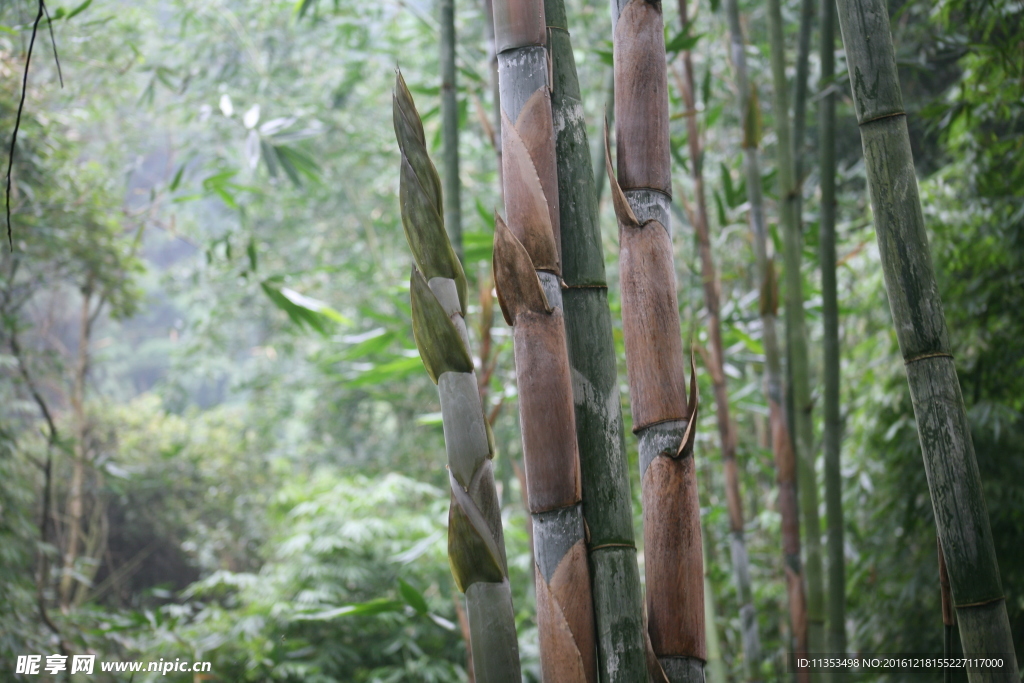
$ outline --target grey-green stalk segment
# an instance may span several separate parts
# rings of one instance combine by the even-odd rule
[[[952,354],[946,324],[928,245],[890,29],[887,5],[883,0],[838,0],[838,12],[864,154],[866,173],[876,232],[893,321],[906,369],[938,534],[946,564],[964,653],[970,656],[1003,659],[1003,667],[968,669],[970,683],[1018,683],[1019,675],[991,531],[969,425]]]
[[[824,351],[824,428],[823,443],[827,526],[828,578],[828,650],[838,656],[846,652],[845,622],[845,579],[844,534],[840,461],[842,426],[840,411],[840,373],[839,316],[836,273],[836,197],[835,105],[836,97],[834,80],[835,18],[835,0],[821,0],[820,39],[821,74],[818,101],[821,192],[819,239],[823,305]],[[831,673],[832,683],[843,683],[846,679],[845,671],[838,669]]]
[[[449,560],[457,586],[466,596],[475,679],[479,683],[521,683],[518,646],[498,500],[492,467],[493,441],[479,396],[464,317],[466,297],[465,275],[443,228],[440,180],[427,154],[422,126],[411,95],[399,73],[394,95],[394,126],[402,153],[400,193],[403,223],[415,264],[410,283],[414,335],[423,363],[439,391],[451,489],[451,504],[449,514]]]
[[[590,535],[588,549],[597,632],[599,677],[602,683],[632,683],[646,678],[646,666],[640,581],[633,528],[632,509],[615,354],[594,176],[577,74],[563,0],[545,0],[545,13],[548,26],[548,47],[552,62],[552,105],[556,142],[562,257],[563,300],[572,377],[577,436],[581,466],[583,512]]]

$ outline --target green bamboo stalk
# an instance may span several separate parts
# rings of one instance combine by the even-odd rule
[[[428,155],[421,121],[408,88],[399,72],[393,98],[394,127],[402,154],[400,193],[403,224],[415,263],[410,284],[414,336],[424,365],[439,390],[451,488],[449,519],[449,559],[457,587],[466,595],[475,680],[479,683],[520,683],[521,677],[516,631],[501,523],[501,511],[493,476],[493,441],[480,399],[463,315],[466,308],[466,277],[443,227],[440,179]]]
[[[964,653],[971,656],[1003,657],[1004,667],[968,670],[969,681],[1019,681],[1016,659],[980,477],[928,245],[886,7],[884,0],[839,0],[838,11],[864,153],[867,180],[889,302],[907,374],[940,543],[944,554]]]
[[[748,681],[758,681],[761,655],[755,608],[753,604],[748,555],[745,539],[741,491],[736,453],[736,438],[730,414],[721,329],[720,298],[720,284],[712,253],[703,174],[703,150],[697,116],[692,58],[690,49],[681,52],[683,71],[681,87],[686,112],[691,177],[693,181],[696,205],[692,218],[699,246],[704,294],[708,317],[707,323],[710,346],[709,372],[712,378],[730,524],[732,568],[740,606],[740,623],[744,670]],[[678,0],[679,13],[683,31],[689,28],[687,0]]]
[[[762,324],[762,340],[765,352],[765,388],[768,401],[773,454],[775,458],[779,490],[778,505],[782,521],[782,543],[792,635],[792,650],[796,658],[806,657],[807,651],[806,607],[800,551],[799,518],[796,489],[796,464],[789,430],[783,408],[783,392],[781,358],[777,336],[777,313],[778,297],[773,262],[769,256],[762,195],[759,146],[760,134],[760,114],[756,91],[749,83],[745,53],[746,45],[742,30],[737,0],[724,0],[729,28],[731,51],[739,97],[739,110],[744,129],[742,143],[750,209],[750,222],[755,253],[755,271],[761,289],[759,311]],[[806,681],[808,675],[806,670],[797,673],[798,681]]]
[[[803,306],[801,263],[802,257],[802,240],[799,217],[801,192],[794,171],[792,139],[790,133],[784,45],[780,0],[769,0],[768,11],[773,88],[773,104],[777,145],[777,166],[781,204],[780,215],[784,236],[784,251],[787,337],[792,383],[794,438],[799,486],[799,501],[803,523],[806,562],[808,651],[810,655],[825,652],[823,569],[822,565],[817,485],[814,464],[815,458],[807,342]],[[806,25],[801,30],[810,30]]]
[[[836,172],[835,133],[834,46],[835,0],[822,0],[820,23],[820,49],[821,67],[819,107],[821,199],[819,244],[822,285],[824,341],[824,433],[823,438],[828,556],[828,607],[829,651],[837,656],[846,653],[845,620],[845,578],[844,533],[840,457],[842,430],[840,411],[840,361],[835,222],[836,216],[835,178]],[[831,673],[832,683],[842,683],[846,678],[844,670],[838,669]]]
[[[794,179],[798,189],[802,187],[805,172],[804,165],[805,154],[806,118],[808,91],[809,58],[811,49],[811,37],[814,14],[814,0],[801,0],[794,91],[793,140]],[[798,192],[796,199],[798,205],[802,203],[802,192]],[[802,224],[802,212],[798,209],[795,213]]]
[[[606,175],[604,171],[604,152],[602,140],[595,140],[593,145],[592,158],[592,170],[596,187],[595,191],[596,201],[599,205],[603,195]],[[607,122],[614,123],[614,70],[609,67],[604,87],[605,95],[604,117]]]
[[[504,201],[504,193],[502,177],[501,121],[498,63],[494,30],[493,0],[483,0],[483,5],[485,12],[485,31],[487,38],[489,61],[489,75],[493,107],[492,111],[493,121],[491,122],[492,134],[491,142],[495,151],[499,189],[502,205]]]
[[[728,678],[725,665],[722,656],[716,621],[716,608],[708,564],[707,535],[703,534],[704,541],[703,545],[705,562],[704,581],[705,617],[707,627],[707,657],[706,670],[708,683],[727,683]]]
[[[955,623],[955,616],[953,608],[949,580],[941,545],[937,541],[938,551],[938,556],[940,591],[940,596],[943,626],[943,655],[947,658],[953,657],[953,639]],[[943,670],[943,677],[944,683],[951,683],[953,670],[950,666]]]
[[[446,200],[444,208],[444,221],[456,255],[462,259],[461,192],[459,170],[459,141],[455,54],[456,38],[454,15],[454,0],[439,0],[442,141],[444,164],[443,188]]]
[[[638,436],[644,511],[645,574],[652,675],[656,681],[703,683],[706,649],[703,566],[698,494],[693,450],[697,405],[695,376],[691,366],[690,393],[687,397],[670,229],[671,171],[664,23],[661,4],[644,0],[612,0],[616,137],[618,168],[617,178],[613,173],[609,148],[605,147],[610,190],[620,230],[620,269],[623,327],[634,429]]]
[[[508,224],[496,216],[494,274],[500,304],[507,323],[512,325],[529,508],[533,520],[538,623],[543,680],[571,683],[596,683],[597,671],[594,613],[581,498],[581,473],[561,288],[560,203],[549,73],[551,61],[545,48],[548,34],[543,0],[496,0],[493,5],[502,117],[503,177]]]
[[[633,516],[618,383],[594,177],[577,74],[563,0],[545,0],[545,11],[552,68],[552,111],[555,130],[562,256],[563,296],[569,356],[572,371],[577,441],[579,447],[582,482],[583,511],[589,533],[588,546],[597,634],[598,668],[601,683],[642,681],[646,675],[646,652],[643,637],[643,611],[633,526]]]

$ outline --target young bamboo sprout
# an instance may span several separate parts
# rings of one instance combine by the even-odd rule
[[[769,256],[762,195],[759,147],[760,132],[760,116],[757,92],[748,82],[745,39],[742,30],[737,0],[724,0],[729,28],[732,60],[734,65],[743,133],[744,164],[750,208],[749,218],[755,254],[755,273],[760,286],[760,312],[763,345],[765,350],[765,389],[768,401],[772,448],[776,465],[779,491],[778,506],[782,521],[782,542],[794,653],[796,658],[804,658],[807,652],[806,606],[800,550],[799,519],[796,486],[796,464],[790,435],[783,409],[783,392],[781,360],[776,328],[778,301],[777,287],[773,263]],[[798,672],[798,681],[807,681],[807,673],[805,669]]]
[[[745,674],[748,681],[759,681],[760,647],[755,610],[753,603],[747,548],[745,539],[742,501],[736,452],[736,437],[730,414],[721,329],[721,288],[712,253],[703,174],[703,151],[697,116],[692,58],[690,49],[682,52],[682,77],[681,90],[686,110],[691,177],[693,181],[696,204],[693,221],[699,247],[706,308],[708,317],[707,325],[711,356],[708,368],[712,378],[730,524],[732,568],[740,606],[740,622]],[[683,31],[690,27],[686,0],[679,0],[678,5]]]
[[[643,611],[633,525],[633,513],[626,456],[615,350],[609,306],[593,168],[589,152],[582,102],[563,0],[547,0],[545,7],[553,74],[552,109],[555,124],[562,261],[564,311],[573,384],[577,440],[580,456],[584,516],[589,534],[588,542],[597,637],[599,677],[602,683],[633,683],[646,677],[646,653],[643,635]]]
[[[543,680],[561,683],[594,683],[597,679],[594,619],[581,499],[581,479],[561,289],[558,184],[551,102],[545,11],[541,0],[496,0],[493,5],[502,117],[503,178],[508,224],[496,216],[493,268],[499,301],[506,322],[512,326],[529,509],[533,520],[538,622]]]
[[[938,534],[945,561],[964,654],[969,656],[1002,659],[1003,667],[967,669],[970,683],[1020,681],[992,536],[968,420],[955,367],[927,239],[886,6],[882,0],[838,0],[838,12],[862,142],[874,223],[891,311],[906,370]]]
[[[671,180],[664,22],[660,3],[643,0],[614,0],[612,5],[615,108],[618,172],[615,177],[606,140],[606,163],[611,194],[620,230],[620,267],[623,327],[634,429],[638,433],[644,519],[645,568],[649,638],[654,657],[651,674],[655,681],[682,682],[703,681],[706,655],[702,549],[698,495],[693,450],[697,408],[695,375],[691,365],[690,396],[687,400],[670,226]]]
[[[509,584],[499,504],[492,470],[493,442],[480,399],[463,316],[466,305],[466,277],[444,230],[440,179],[427,153],[421,121],[403,77],[398,73],[393,101],[394,126],[402,154],[400,193],[403,224],[415,263],[410,284],[414,336],[424,365],[439,390],[451,488],[449,519],[449,560],[457,587],[466,595],[475,681],[479,683],[520,683],[521,677],[515,621]]]

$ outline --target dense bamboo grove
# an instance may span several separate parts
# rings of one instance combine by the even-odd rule
[[[95,654],[95,681],[120,680],[110,663],[208,661],[212,679],[248,683],[421,681],[483,683],[870,680],[1017,681],[1024,634],[1024,321],[1024,156],[1024,11],[1017,0],[688,2],[541,0],[387,0],[369,6],[323,0],[95,3],[58,7],[18,0],[0,7],[0,121],[21,120],[11,171],[11,241],[0,255],[0,679],[85,681],[72,655]],[[798,658],[885,654],[994,660],[979,667],[828,671]]]

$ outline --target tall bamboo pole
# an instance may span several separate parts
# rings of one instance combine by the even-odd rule
[[[756,273],[761,290],[759,311],[762,325],[762,340],[765,352],[765,388],[768,401],[772,448],[776,465],[779,490],[778,506],[782,521],[783,554],[793,642],[792,648],[796,658],[807,656],[806,607],[800,551],[799,518],[796,489],[796,463],[783,406],[783,384],[780,351],[777,336],[777,318],[778,296],[773,262],[768,253],[761,180],[759,145],[760,133],[760,115],[756,91],[749,83],[746,60],[746,44],[741,25],[737,0],[724,0],[729,29],[732,60],[735,71],[743,133],[744,163],[750,207],[750,223],[754,244]],[[798,672],[798,680],[807,680],[807,671]]]
[[[720,309],[721,289],[712,254],[707,207],[703,176],[703,153],[701,135],[697,120],[695,89],[691,51],[686,49],[682,54],[683,77],[681,87],[686,113],[691,177],[693,181],[696,204],[693,220],[699,246],[704,294],[708,317],[707,323],[710,348],[709,372],[712,378],[730,524],[732,568],[740,606],[740,623],[744,670],[748,681],[759,680],[760,648],[755,609],[753,603],[747,548],[745,540],[741,490],[736,455],[736,437],[730,414],[721,329]],[[689,28],[687,0],[677,0],[683,32]]]
[[[716,610],[714,596],[708,569],[707,563],[705,560],[704,584],[705,616],[707,627],[707,654],[706,671],[708,683],[727,683],[728,679],[725,664],[723,660],[717,628],[715,621]],[[706,540],[704,546],[704,554],[707,559]]]
[[[558,182],[552,114],[545,14],[543,0],[496,0],[493,5],[502,117],[503,177],[508,224],[496,217],[494,256],[495,281],[505,321],[512,325],[529,508],[533,519],[538,622],[543,680],[571,683],[595,683],[597,676],[594,615],[587,556],[571,377],[562,304]]]
[[[953,657],[953,639],[955,627],[955,616],[953,607],[948,574],[940,543],[937,543],[938,549],[938,558],[941,608],[943,625],[943,655],[947,658]],[[951,683],[953,670],[950,666],[943,670],[943,683]]]
[[[454,0],[439,0],[441,95],[442,141],[444,163],[443,189],[446,201],[444,208],[444,221],[456,255],[462,259],[461,194],[459,168],[459,144],[455,54],[456,38],[454,15]]]
[[[821,200],[819,227],[820,258],[823,306],[824,348],[824,431],[823,440],[827,523],[828,579],[828,650],[838,657],[846,652],[845,621],[845,563],[840,452],[842,425],[840,414],[840,362],[835,223],[836,219],[835,177],[836,173],[835,134],[834,47],[835,0],[822,0],[820,23],[820,49],[821,69],[819,105]],[[832,683],[841,683],[846,679],[844,670],[838,669],[832,673]]]
[[[802,238],[799,225],[800,189],[794,171],[792,139],[790,131],[784,45],[780,0],[769,0],[768,13],[773,87],[773,104],[777,145],[777,167],[780,202],[780,215],[784,236],[785,289],[786,303],[785,309],[789,360],[792,381],[793,417],[800,505],[804,536],[806,560],[808,653],[824,653],[824,597],[817,487],[814,463],[814,445],[807,344],[803,307],[801,263],[802,257]]]
[[[618,168],[617,179],[612,173],[610,150],[607,159],[610,189],[620,229],[620,268],[623,326],[634,430],[638,434],[644,518],[645,570],[647,594],[648,634],[656,661],[652,663],[654,679],[671,683],[703,681],[706,652],[702,549],[698,494],[693,449],[697,404],[695,377],[691,368],[690,396],[687,400],[670,226],[671,172],[664,22],[661,3],[644,0],[612,0],[616,137]]]
[[[969,681],[1019,681],[1018,669],[980,477],[929,250],[898,77],[886,3],[882,0],[839,0],[838,11],[862,142],[874,221],[891,311],[906,369],[938,533],[947,568],[964,654],[1004,658],[1003,668],[968,670]]]
[[[646,675],[646,653],[643,635],[643,609],[633,527],[633,512],[626,456],[615,353],[593,170],[577,74],[563,0],[545,0],[545,11],[552,68],[552,108],[555,131],[562,258],[563,298],[574,395],[577,441],[579,448],[582,479],[583,511],[589,533],[588,545],[597,635],[598,667],[601,683],[642,681]]]
[[[411,95],[399,73],[394,93],[394,126],[402,153],[400,193],[403,223],[415,264],[410,285],[414,337],[426,370],[439,389],[451,487],[448,546],[450,563],[457,587],[466,595],[474,672],[477,683],[520,683],[521,679],[516,630],[501,523],[501,512],[492,469],[493,441],[480,398],[464,318],[467,297],[465,273],[444,231],[440,180],[427,154],[422,126]]]
[[[493,120],[490,125],[492,137],[491,141],[496,155],[499,190],[503,205],[504,193],[502,174],[501,127],[500,94],[499,86],[498,63],[494,30],[493,0],[483,0],[483,5],[485,12],[485,32],[487,37],[489,60],[489,75],[493,107],[492,112]]]

